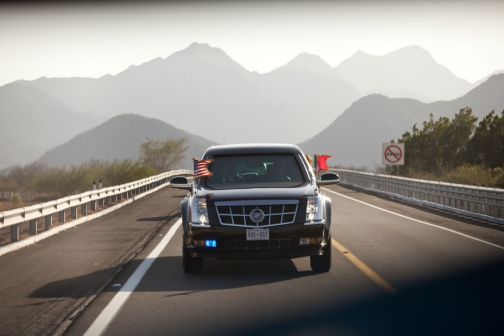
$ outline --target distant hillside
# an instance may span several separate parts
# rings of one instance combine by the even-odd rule
[[[323,125],[328,123],[358,98],[358,94],[349,84],[317,74],[310,73],[294,74],[290,71],[280,71],[270,76],[249,72],[239,65],[221,50],[204,44],[193,44],[187,48],[164,59],[159,58],[138,66],[133,66],[115,76],[105,76],[98,79],[76,78],[65,79],[55,78],[43,78],[33,81],[20,83],[34,85],[80,111],[87,111],[109,117],[126,113],[138,114],[159,119],[169,123],[176,127],[218,142],[234,143],[247,142],[299,142],[317,134]],[[307,123],[308,118],[313,122]]]
[[[339,76],[345,79],[364,95],[375,93],[385,94],[393,98],[406,97],[419,99],[426,102],[455,99],[467,93],[473,86],[467,81],[457,77],[444,66],[437,63],[432,57],[429,52],[417,46],[411,46],[390,53],[384,56],[374,56],[360,51],[334,68],[334,72]]]
[[[38,161],[53,166],[63,166],[78,165],[93,159],[108,161],[116,159],[138,159],[140,144],[148,139],[161,140],[186,137],[189,148],[185,153],[186,157],[180,168],[192,168],[192,156],[200,158],[205,150],[216,143],[176,128],[162,121],[153,118],[149,118],[138,115],[126,114],[114,117],[102,124],[93,128],[46,152]]]
[[[478,87],[472,90],[461,98],[447,102],[436,102],[427,104],[411,99],[393,99],[380,95],[370,95],[358,100],[331,124],[318,135],[298,145],[303,149],[303,151],[312,155],[316,152],[333,155],[329,162],[331,164],[340,164],[346,166],[367,166],[372,168],[374,164],[381,164],[381,144],[401,137],[406,131],[410,131],[415,123],[421,128],[423,121],[427,121],[431,112],[437,120],[441,115],[451,118],[463,108],[471,106],[474,115],[478,116],[479,120],[493,110],[500,114],[504,109],[504,73],[492,77]]]
[[[102,119],[77,112],[43,91],[29,85],[25,86],[13,83],[0,87],[0,169],[12,165],[29,163],[41,156],[44,152],[57,145],[68,140],[77,134],[98,124]]]
[[[495,71],[491,74],[478,81],[473,84],[473,87],[476,87],[488,80],[491,77],[495,75],[504,73],[504,69],[500,70]]]
[[[194,43],[187,48],[164,58],[157,58],[138,66],[133,66],[114,76],[108,75],[97,79],[81,78],[43,78],[33,81],[18,81],[24,85],[34,85],[77,111],[94,113],[108,118],[125,113],[138,114],[159,119],[169,123],[173,126],[221,143],[264,142],[298,143],[316,135],[354,102],[365,94],[379,93],[392,97],[408,97],[426,101],[455,98],[469,91],[471,84],[455,76],[448,70],[434,61],[428,52],[418,47],[405,48],[381,57],[359,52],[333,69],[317,55],[300,54],[285,65],[266,75],[250,72],[234,61],[223,51],[205,44]]]

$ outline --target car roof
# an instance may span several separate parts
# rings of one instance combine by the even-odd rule
[[[247,144],[222,145],[209,147],[206,151],[204,155],[206,157],[212,157],[218,155],[225,155],[248,154],[290,154],[288,153],[297,154],[302,154],[301,149],[297,146],[290,144],[281,144],[259,143],[251,143]]]

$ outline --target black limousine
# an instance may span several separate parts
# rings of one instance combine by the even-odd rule
[[[201,272],[203,265],[203,258],[211,257],[220,258],[286,258],[309,257],[311,268],[317,272],[328,272],[331,267],[331,200],[322,193],[320,186],[339,183],[339,175],[332,173],[324,173],[317,179],[311,166],[300,148],[294,145],[262,144],[241,144],[233,145],[213,146],[207,149],[202,160],[206,160],[207,168],[211,175],[189,183],[186,177],[174,177],[170,183],[173,188],[187,189],[189,193],[181,203],[181,211],[183,231],[183,269],[187,272]]]

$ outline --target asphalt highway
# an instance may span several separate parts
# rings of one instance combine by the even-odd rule
[[[41,241],[36,244],[0,257],[0,335],[40,335],[61,334],[74,318],[73,314],[87,303],[123,266],[129,260],[165,225],[178,214],[180,201],[184,197],[185,192],[166,187],[154,193],[148,195],[129,205],[97,219],[82,224]]]
[[[255,260],[227,261],[207,259],[202,274],[185,274],[182,269],[180,219],[166,216],[181,199],[170,198],[168,203],[163,191],[151,199],[150,218],[167,218],[158,234],[124,267],[89,305],[73,318],[66,335],[245,335],[269,334],[282,335],[311,335],[318,333],[353,335],[473,334],[504,335],[504,326],[501,322],[504,311],[504,228],[494,225],[391,199],[379,194],[368,194],[339,186],[331,186],[324,192],[332,198],[333,216],[332,220],[333,254],[332,269],[329,273],[318,274],[311,271],[308,258],[288,260]]]

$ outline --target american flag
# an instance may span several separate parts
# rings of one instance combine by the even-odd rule
[[[213,159],[201,160],[199,160],[195,158],[193,158],[194,168],[194,180],[196,180],[203,177],[209,177],[214,175],[208,170],[208,166],[212,161],[213,163]]]

